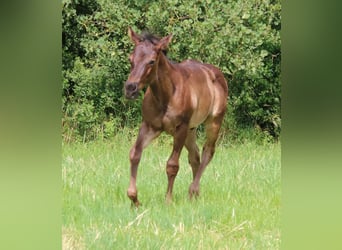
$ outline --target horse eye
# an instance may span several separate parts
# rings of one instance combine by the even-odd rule
[[[155,60],[152,60],[147,64],[152,65],[155,63]]]

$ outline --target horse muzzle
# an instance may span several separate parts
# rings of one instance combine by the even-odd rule
[[[135,99],[139,96],[139,92],[138,83],[134,82],[126,82],[125,87],[125,96],[127,99],[131,99],[131,100]]]

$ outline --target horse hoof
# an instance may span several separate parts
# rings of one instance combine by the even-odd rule
[[[131,202],[131,206],[132,210],[134,208],[140,208],[138,207],[142,205],[138,200],[137,201],[133,201]]]
[[[128,189],[127,194],[127,195],[132,202],[132,206],[138,207],[142,204],[138,201],[137,194],[137,190],[132,189]]]
[[[189,189],[189,197],[191,201],[193,198],[197,198],[199,195],[199,188],[197,187],[193,187],[193,185],[191,185]]]

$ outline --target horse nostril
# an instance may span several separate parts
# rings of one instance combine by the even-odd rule
[[[136,91],[138,87],[136,83],[127,83],[126,88],[127,91],[134,92]]]

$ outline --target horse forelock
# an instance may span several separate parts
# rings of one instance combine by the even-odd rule
[[[161,38],[155,35],[148,31],[143,31],[141,35],[141,41],[144,42],[142,41],[147,41],[153,44],[153,45],[157,45],[158,43],[161,39]],[[167,49],[163,50],[162,51],[165,56],[167,53]]]
[[[160,41],[160,38],[157,36],[153,34],[148,31],[143,31],[143,33],[141,35],[142,40],[145,41],[147,40],[148,41],[155,45]]]

